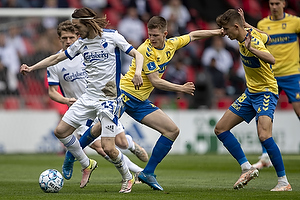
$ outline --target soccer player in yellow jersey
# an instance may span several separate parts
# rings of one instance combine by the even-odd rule
[[[284,12],[285,4],[286,4],[285,0],[269,0],[269,6],[271,15],[263,19],[258,23],[257,28],[269,34],[271,38],[271,43],[266,47],[272,54],[275,58],[276,62],[272,69],[273,69],[275,77],[276,78],[279,90],[279,94],[283,90],[286,94],[290,102],[293,106],[294,110],[300,121],[300,74],[299,51],[299,41],[297,36],[300,32],[300,18],[296,16],[291,15]],[[272,166],[271,162],[264,147],[263,148],[263,152],[261,157],[259,161],[253,165],[255,167],[259,169]]]
[[[234,185],[234,189],[238,189],[242,188],[252,179],[258,176],[258,170],[250,165],[238,141],[230,130],[237,125],[244,121],[248,123],[255,117],[257,128],[258,136],[262,144],[266,149],[270,157],[276,171],[278,178],[278,184],[270,191],[290,191],[292,189],[287,179],[281,154],[279,149],[272,137],[272,129],[273,117],[278,98],[278,86],[271,67],[275,63],[275,59],[265,46],[269,39],[268,35],[256,29],[244,29],[244,19],[236,9],[229,9],[216,19],[217,24],[224,29],[224,34],[228,36],[231,40],[237,40],[239,43],[239,49],[245,73],[247,88],[243,94],[233,103],[217,123],[214,132],[233,157],[237,160],[241,167],[242,173],[240,177]]]
[[[138,176],[139,180],[147,184],[155,190],[164,190],[158,183],[154,174],[154,172],[157,166],[168,153],[179,133],[179,129],[171,119],[160,109],[148,100],[148,98],[154,88],[154,87],[162,90],[186,93],[192,95],[194,94],[195,87],[192,82],[188,82],[182,85],[174,84],[165,80],[161,79],[162,76],[165,71],[168,64],[173,57],[176,51],[193,41],[213,36],[222,35],[222,29],[193,31],[183,36],[166,39],[167,33],[167,23],[165,19],[158,16],[153,16],[147,24],[149,38],[144,43],[139,46],[138,50],[144,57],[144,61],[142,73],[143,85],[139,90],[135,90],[131,81],[137,64],[133,60],[129,70],[121,80],[120,84],[122,92],[122,98],[124,106],[123,113],[124,111],[137,121],[150,127],[162,134],[161,135],[154,147],[150,158],[145,168]]]

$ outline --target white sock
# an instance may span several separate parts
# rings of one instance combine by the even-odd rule
[[[126,163],[128,167],[131,172],[135,173],[139,172],[143,170],[142,168],[138,166],[130,160],[127,156],[123,154],[123,159],[125,163]]]
[[[285,184],[283,185],[288,185],[289,184],[286,176],[287,175],[280,177],[278,177],[278,182],[283,183]]]
[[[242,172],[243,170],[247,170],[251,168],[251,163],[250,165],[249,161],[246,162],[241,165]]]
[[[113,163],[114,164],[111,158],[107,155],[103,157],[105,158],[105,159],[111,163]]]
[[[268,153],[263,153],[261,157],[261,159],[265,158],[266,159],[270,158],[269,157]]]
[[[128,167],[124,161],[124,157],[121,151],[117,149],[119,152],[119,153],[116,159],[114,160],[112,160],[115,166],[120,173],[122,177],[123,180],[128,180],[132,179],[132,175],[129,170]]]
[[[126,138],[128,143],[128,150],[134,151],[135,150],[135,146],[132,138],[130,135],[125,135]]]
[[[84,169],[89,166],[89,159],[82,149],[78,140],[73,134],[70,135],[64,138],[61,138],[59,139],[64,145],[67,149],[67,150],[71,152],[74,157],[79,161],[83,169]]]

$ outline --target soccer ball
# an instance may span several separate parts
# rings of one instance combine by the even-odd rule
[[[39,183],[40,187],[44,192],[49,193],[55,193],[59,192],[62,188],[63,186],[64,180],[61,174],[58,170],[54,169],[48,169],[41,173],[41,174],[39,178]]]

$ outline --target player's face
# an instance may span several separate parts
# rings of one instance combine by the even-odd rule
[[[228,36],[231,40],[237,39],[238,37],[238,29],[235,25],[227,24],[228,25],[224,25],[222,28],[224,29],[224,34]]]
[[[61,32],[61,37],[59,38],[62,45],[63,50],[65,50],[78,39],[78,37],[75,33],[64,31]]]
[[[158,49],[162,49],[164,47],[164,43],[167,35],[167,31],[163,31],[157,28],[155,29],[148,29],[148,36],[151,43],[154,48]]]
[[[275,19],[279,19],[283,17],[283,14],[285,5],[285,1],[279,0],[269,0],[269,5],[271,13],[271,14]]]
[[[78,19],[73,19],[72,22],[73,23],[75,28],[78,32],[78,34],[79,34],[82,39],[83,37],[83,39],[88,37],[89,33],[89,31],[87,27],[88,26],[83,25],[85,24],[80,23],[80,20]]]

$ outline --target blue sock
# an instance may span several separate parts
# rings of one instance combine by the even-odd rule
[[[264,153],[262,154],[267,153],[267,151],[265,147],[261,144],[262,148],[262,153]]]
[[[223,144],[230,153],[238,162],[241,165],[246,162],[248,161],[240,145],[240,144],[233,134],[229,131],[226,131],[216,136],[218,137],[218,138]]]
[[[281,177],[286,175],[284,166],[282,158],[281,153],[277,145],[271,136],[270,138],[269,138],[263,142],[262,141],[262,145],[266,148],[268,154],[275,169],[278,177]]]
[[[146,166],[143,171],[145,173],[149,174],[154,173],[155,170],[157,166],[168,153],[171,149],[173,142],[173,141],[162,135],[161,135],[153,149],[152,154]]]
[[[96,139],[92,134],[91,136],[91,130],[93,126],[90,126],[80,138],[79,140],[80,144],[80,145],[82,148],[83,149]]]
[[[80,145],[82,148],[83,149],[96,139],[95,137],[91,135],[91,128],[94,126],[90,126],[81,137],[79,140]],[[69,159],[73,159],[74,161],[75,157],[68,151],[67,150],[66,157],[68,157]]]

